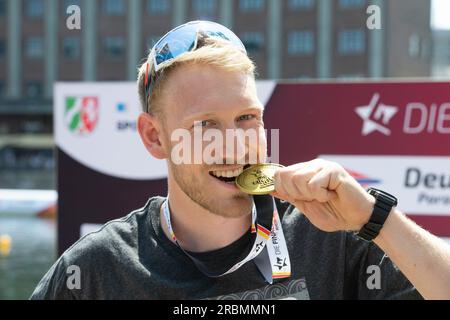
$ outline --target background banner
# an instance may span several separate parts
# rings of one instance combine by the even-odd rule
[[[280,129],[280,162],[285,165],[308,161],[318,157],[339,162],[365,187],[374,186],[398,196],[400,208],[426,229],[440,236],[450,236],[450,83],[438,82],[294,83],[268,82],[258,82],[258,95],[266,106],[265,119],[266,129]],[[58,83],[55,87],[54,119],[58,166],[58,250],[61,254],[83,234],[112,219],[119,218],[144,205],[149,198],[156,195],[165,195],[167,191],[165,179],[167,172],[164,161],[154,160],[143,146],[136,130],[136,120],[140,112],[136,83]]]

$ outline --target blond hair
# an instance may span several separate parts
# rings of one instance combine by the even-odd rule
[[[162,69],[155,73],[153,67],[154,51],[150,52],[146,60],[138,70],[138,81],[137,79],[140,103],[144,112],[157,113],[160,109],[160,98],[163,91],[164,85],[172,72],[178,67],[184,65],[199,64],[213,66],[229,72],[239,72],[254,76],[256,69],[255,65],[251,59],[243,51],[226,41],[218,38],[204,37],[200,37],[197,50],[185,53],[167,63]],[[147,98],[145,94],[145,79],[147,64],[150,66],[149,72],[151,85],[151,91],[149,97]],[[148,100],[146,105],[146,97]]]

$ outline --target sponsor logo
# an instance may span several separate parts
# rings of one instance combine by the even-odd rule
[[[398,130],[403,133],[409,135],[414,135],[426,133],[429,134],[450,134],[450,102],[440,104],[434,103],[428,105],[422,102],[408,102],[402,110],[404,109],[403,122],[401,128],[399,125]],[[367,136],[375,132],[378,132],[386,136],[390,136],[393,132],[389,126],[391,121],[399,112],[400,108],[396,106],[387,105],[381,102],[380,94],[375,93],[372,98],[369,104],[365,106],[360,106],[355,109],[356,114],[363,120],[362,135]]]
[[[423,172],[420,168],[416,167],[410,167],[406,169],[405,180],[405,188],[413,188],[417,187],[421,185],[428,189],[450,189],[450,172],[446,173],[442,173],[438,174],[433,172]]]
[[[136,120],[127,120],[121,119],[116,122],[116,127],[119,132],[130,131],[137,131],[137,124]],[[126,103],[122,102],[118,102],[116,105],[116,110],[118,114],[126,114],[128,111],[128,107]]]
[[[391,120],[395,115],[398,112],[399,108],[394,106],[387,105],[380,102],[380,95],[377,93],[375,93],[372,98],[369,104],[365,106],[361,106],[357,107],[355,111],[362,120],[363,120],[362,135],[365,136],[377,131],[387,136],[391,135],[391,130],[387,126]]]
[[[119,102],[118,104],[117,102],[116,108],[117,112],[122,113],[127,111],[127,107],[125,103],[121,102]]]
[[[417,196],[417,202],[430,205],[440,204],[445,205],[450,205],[450,196],[448,193],[450,190],[450,171],[446,173],[444,172],[438,173],[434,171],[426,171],[418,167],[411,167],[413,166],[406,168],[404,176],[404,187],[407,189],[412,189],[421,190]]]
[[[381,180],[379,179],[371,178],[363,174],[356,171],[345,168],[348,173],[360,184],[364,187],[367,188],[365,187],[376,185],[381,183]]]
[[[415,102],[413,103],[409,103],[406,107],[405,117],[403,129],[403,133],[412,135],[415,134],[427,133],[450,134],[450,103],[444,103],[440,105],[436,104],[431,104],[429,107],[423,103]]]
[[[71,96],[65,98],[65,106],[64,117],[67,128],[73,133],[80,135],[87,135],[92,133],[95,129],[97,125],[99,118],[99,112],[98,97],[79,97]]]

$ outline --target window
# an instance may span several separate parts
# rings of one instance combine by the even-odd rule
[[[63,55],[66,59],[69,59],[74,60],[79,58],[80,56],[80,50],[81,42],[79,37],[68,37],[63,39],[62,43]]]
[[[360,8],[364,6],[365,4],[365,0],[339,0],[339,7],[344,9],[353,8]]]
[[[25,52],[27,57],[33,59],[38,59],[43,57],[44,50],[43,45],[43,39],[40,37],[31,37],[26,40],[25,48]]]
[[[414,58],[418,58],[420,55],[420,47],[421,45],[420,36],[416,34],[412,34],[409,38],[409,42],[408,51],[409,57]]]
[[[41,82],[31,81],[26,84],[25,91],[26,96],[30,98],[33,98],[42,96],[42,92],[43,92],[42,88],[42,84]]]
[[[4,98],[5,92],[5,82],[1,81],[0,82],[0,100],[3,96]]]
[[[354,74],[341,74],[337,76],[338,79],[343,80],[349,80],[347,81],[362,79],[360,78],[364,78],[364,76],[365,75],[356,73]]]
[[[360,54],[365,51],[365,33],[361,30],[357,29],[355,30],[344,30],[339,33],[338,40],[338,50],[341,55],[349,55]]]
[[[2,39],[0,39],[0,58],[3,58],[5,56],[6,50],[6,44],[4,40]]]
[[[125,5],[123,0],[103,0],[103,11],[106,15],[113,16],[119,16],[124,14],[125,10]]]
[[[196,14],[202,17],[212,16],[215,12],[216,11],[217,1],[215,0],[194,0],[193,3],[193,9],[195,13]]]
[[[288,35],[288,53],[291,55],[305,55],[312,54],[315,50],[314,46],[315,46],[313,33],[310,31],[291,31]]]
[[[43,131],[43,124],[41,121],[25,120],[23,124],[23,131],[26,133],[39,133]],[[38,163],[36,162],[40,162],[38,158],[36,157],[27,157],[27,159],[25,160],[27,167],[35,168],[38,167],[42,167],[37,165]]]
[[[118,58],[124,55],[125,47],[125,41],[123,37],[106,37],[103,44],[104,46],[104,54],[109,57],[112,58]]]
[[[265,0],[240,0],[239,6],[240,10],[240,11],[244,12],[259,11],[263,10],[265,4]]]
[[[71,6],[71,5],[75,5],[81,8],[81,0],[64,0],[63,5],[62,4],[61,9],[63,13],[63,15],[67,15],[67,8]]]
[[[288,4],[289,8],[289,9],[296,10],[305,10],[314,8],[315,0],[289,0]]]
[[[42,17],[44,12],[44,4],[43,0],[26,0],[25,5],[25,12],[27,17],[33,18]]]
[[[420,48],[420,56],[423,58],[430,58],[432,55],[432,40],[425,38],[419,36]]]
[[[0,0],[0,17],[2,17],[6,15],[6,0]]]
[[[167,0],[147,0],[147,12],[150,14],[164,14],[168,13],[170,8],[169,5],[169,1]]]
[[[260,32],[247,32],[242,34],[241,39],[247,50],[251,53],[255,53],[259,51],[263,48],[264,44],[264,37],[262,33]]]

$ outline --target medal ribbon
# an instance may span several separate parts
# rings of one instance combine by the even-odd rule
[[[227,271],[223,273],[219,273],[208,270],[204,263],[184,250],[178,242],[172,227],[170,217],[169,196],[163,204],[163,213],[171,238],[177,245],[194,263],[200,271],[209,277],[220,277],[231,273],[237,270],[247,262],[253,260],[268,283],[272,284],[274,279],[286,278],[290,276],[291,272],[289,255],[279,216],[274,199],[270,196],[253,196],[254,204],[252,208],[252,222],[251,233],[256,233],[256,237],[250,251],[247,254],[243,253],[242,258]]]

